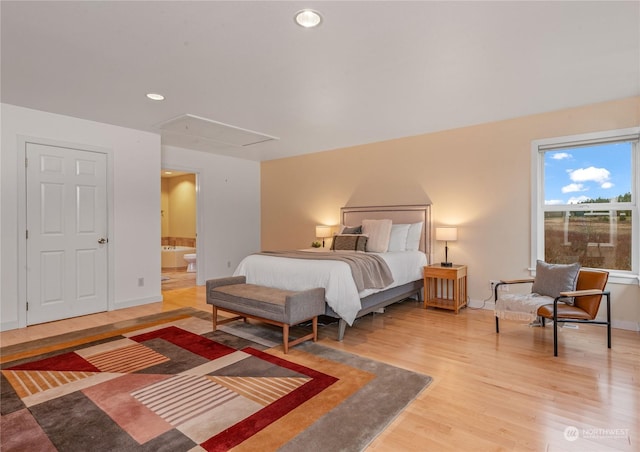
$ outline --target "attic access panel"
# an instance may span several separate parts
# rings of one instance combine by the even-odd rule
[[[158,127],[164,131],[177,133],[183,135],[198,137],[217,142],[222,144],[239,147],[249,146],[268,141],[274,140],[278,140],[279,138],[242,128],[230,125],[209,119],[189,114],[185,114],[159,124]]]

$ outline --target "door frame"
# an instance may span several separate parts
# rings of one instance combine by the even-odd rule
[[[204,252],[205,248],[204,243],[205,238],[201,231],[203,230],[204,208],[204,202],[201,187],[201,169],[197,169],[192,167],[170,164],[165,164],[161,162],[161,171],[169,171],[173,170],[188,173],[195,174],[196,206],[196,286],[205,285],[204,269],[205,271],[204,260]]]
[[[34,144],[73,149],[83,151],[102,153],[106,155],[107,170],[106,181],[107,211],[107,235],[111,243],[115,242],[114,232],[113,173],[113,150],[108,148],[85,144],[74,143],[38,137],[18,135],[17,170],[18,194],[17,216],[18,272],[18,328],[27,327],[27,242],[26,235],[27,221],[26,217],[27,213],[26,164],[26,148],[28,144]],[[115,271],[114,246],[107,246],[107,307],[108,311],[114,310],[114,277]]]

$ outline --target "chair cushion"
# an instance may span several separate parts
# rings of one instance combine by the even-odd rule
[[[576,284],[580,267],[580,263],[566,264],[551,264],[538,260],[536,266],[536,276],[531,291],[540,295],[555,298],[559,296],[560,292],[573,291],[576,289]],[[566,299],[567,304],[573,304],[573,299],[570,300]]]
[[[598,289],[604,291],[608,280],[608,272],[595,270],[586,270],[582,269],[579,274],[576,286],[576,290]],[[574,305],[587,312],[591,318],[596,318],[602,297],[603,296],[598,295],[588,296],[576,297]]]
[[[586,312],[578,307],[565,304],[566,303],[558,302],[558,319],[572,319],[593,320],[593,318]],[[545,305],[540,307],[537,312],[538,315],[549,319],[553,319],[553,304]]]

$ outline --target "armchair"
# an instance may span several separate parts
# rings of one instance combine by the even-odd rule
[[[604,271],[581,269],[578,274],[575,291],[562,291],[554,298],[553,302],[540,305],[535,312],[537,316],[541,318],[541,326],[545,327],[545,319],[553,320],[554,338],[554,356],[558,356],[558,323],[586,323],[607,325],[607,346],[611,348],[610,294],[610,292],[604,290],[608,280],[608,272]],[[499,286],[511,284],[535,283],[534,277],[514,280],[502,280],[494,286],[494,300],[497,306]],[[603,296],[606,297],[606,320],[595,320]],[[499,333],[499,315],[496,309],[496,333]],[[568,298],[573,298],[574,304],[563,302]]]

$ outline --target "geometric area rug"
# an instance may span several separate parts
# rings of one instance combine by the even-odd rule
[[[241,451],[363,450],[431,381],[430,377],[306,341],[291,349],[287,355],[282,353],[281,329],[260,323],[231,322],[212,332],[211,313],[185,308],[0,349],[1,363],[1,401],[0,450],[5,451]]]

